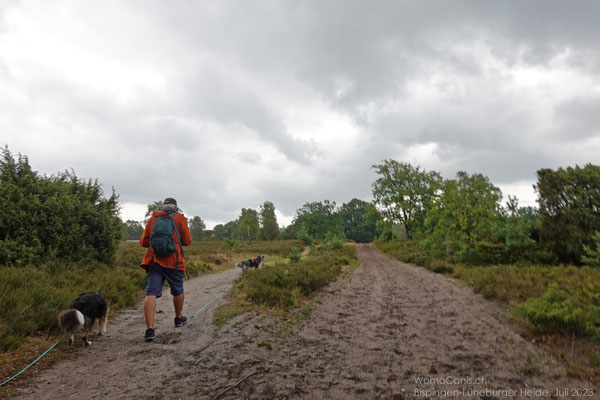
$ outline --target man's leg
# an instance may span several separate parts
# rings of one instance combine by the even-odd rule
[[[146,296],[144,300],[144,312],[147,328],[148,329],[154,329],[154,320],[156,305],[156,296]]]
[[[184,304],[184,299],[185,297],[183,283],[183,270],[169,270],[167,278],[171,290],[171,294],[173,297],[173,303],[174,307],[175,315],[178,319],[182,318],[182,312]]]
[[[181,318],[182,316],[182,312],[184,303],[184,299],[185,293],[181,293],[180,295],[174,296],[173,297],[173,301],[175,312],[175,314],[177,318]]]
[[[153,265],[148,268],[146,291],[146,296],[144,299],[144,313],[147,329],[144,337],[147,342],[154,340],[155,335],[154,322],[156,307],[156,299],[162,296],[162,287],[165,278],[162,273],[161,266]]]

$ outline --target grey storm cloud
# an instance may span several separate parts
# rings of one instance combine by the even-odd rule
[[[600,137],[600,104],[600,96],[595,96],[590,98],[576,98],[570,101],[558,105],[555,113],[556,123],[563,133],[571,138],[582,139],[592,137]]]
[[[0,4],[0,132],[12,151],[27,154],[34,166],[47,173],[73,168],[80,177],[98,177],[107,191],[113,186],[123,202],[145,204],[171,195],[178,198],[187,214],[222,223],[237,217],[241,207],[256,207],[269,199],[289,218],[306,202],[327,199],[341,203],[354,197],[369,199],[374,175],[371,166],[388,157],[413,162],[452,178],[458,170],[486,173],[494,183],[533,182],[536,170],[598,161],[600,122],[597,111],[600,59],[598,48],[600,3],[593,1],[371,1],[348,0],[279,2],[209,1],[178,3],[139,0],[132,2],[61,2],[9,1]]]
[[[259,74],[283,73],[294,76],[331,100],[345,101],[351,104],[383,95],[396,95],[401,85],[428,64],[440,62],[469,73],[478,70],[476,61],[457,58],[448,53],[448,46],[481,39],[489,43],[493,51],[510,62],[523,61],[543,64],[563,50],[592,51],[591,57],[597,58],[595,39],[599,33],[595,21],[600,5],[592,1],[573,3],[554,1],[509,2],[485,1],[365,2],[359,1],[297,2],[292,5],[281,3],[259,3],[247,8],[242,1],[213,3],[206,11],[201,5],[191,10],[182,7],[166,11],[158,6],[153,10],[166,18],[186,41],[196,40],[218,54],[225,54]],[[339,96],[340,86],[347,86],[346,94]]]
[[[211,120],[219,124],[231,126],[236,129],[246,128],[255,134],[264,141],[273,145],[289,159],[304,164],[308,163],[310,158],[317,150],[314,145],[290,136],[286,126],[277,112],[264,103],[258,94],[246,89],[243,82],[235,82],[225,74],[212,69],[201,69],[193,78],[180,83],[181,95],[181,109],[187,110],[187,115],[192,118]],[[252,150],[257,153],[261,150],[257,148]]]

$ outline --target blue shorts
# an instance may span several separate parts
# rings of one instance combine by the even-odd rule
[[[183,270],[179,270],[162,267],[156,263],[148,267],[146,292],[146,296],[155,296],[158,298],[162,296],[162,289],[165,279],[166,279],[170,287],[170,293],[174,296],[178,296],[184,292],[183,285],[183,277],[184,273]]]

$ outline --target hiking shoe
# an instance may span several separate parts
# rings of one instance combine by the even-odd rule
[[[149,342],[154,340],[155,336],[155,329],[151,328],[150,328],[146,330],[144,338],[146,342]]]
[[[186,324],[187,320],[188,319],[184,316],[180,317],[182,318],[175,317],[174,319],[174,323],[175,327],[180,327]]]

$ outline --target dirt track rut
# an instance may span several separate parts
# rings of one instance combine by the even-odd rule
[[[210,323],[215,304],[224,301],[219,299],[183,328],[173,329],[170,296],[161,299],[156,342],[149,344],[142,341],[144,326],[141,309],[127,311],[109,326],[109,335],[96,341],[90,349],[79,349],[77,360],[64,360],[40,376],[23,394],[23,398],[84,398],[211,399],[242,380],[239,384],[221,395],[220,399],[363,399],[464,398],[544,398],[543,388],[551,396],[556,388],[591,388],[589,384],[567,379],[563,368],[534,345],[520,338],[506,322],[506,314],[502,309],[478,296],[461,283],[418,267],[392,260],[369,245],[359,245],[360,265],[349,279],[340,279],[321,294],[311,317],[295,329],[296,334],[277,338],[270,319],[252,314],[238,317],[215,337]],[[239,271],[230,270],[221,274],[198,278],[186,284],[186,308],[188,315],[230,287]]]

